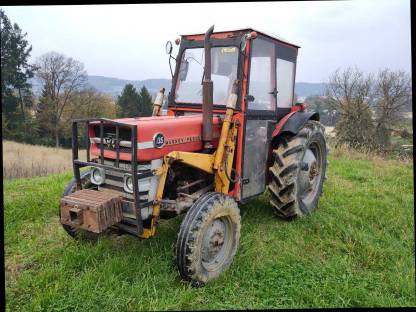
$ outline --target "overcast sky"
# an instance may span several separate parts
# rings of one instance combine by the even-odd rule
[[[202,33],[214,23],[216,30],[224,30],[250,27],[282,37],[289,41],[301,46],[298,57],[297,82],[322,82],[338,67],[356,66],[366,72],[375,71],[383,67],[411,71],[410,0],[352,0],[342,1],[224,3],[96,5],[68,6],[40,6],[2,7],[12,22],[16,22],[28,34],[27,38],[33,47],[32,60],[43,53],[54,50],[83,62],[89,74],[135,80],[151,78],[171,78],[164,46],[167,40],[173,41],[181,34]]]

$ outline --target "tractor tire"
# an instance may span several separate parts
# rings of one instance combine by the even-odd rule
[[[80,238],[85,239],[91,241],[95,241],[99,239],[100,234],[87,231],[75,228],[69,225],[63,224],[62,225],[64,229],[69,235],[75,239],[79,239]],[[91,188],[95,187],[90,180],[90,176],[91,172],[89,170],[81,173],[81,181],[83,189],[86,188]],[[76,180],[74,179],[69,183],[68,183],[64,190],[63,195],[64,196],[68,195],[76,191]],[[59,218],[61,218],[61,212],[59,208]]]
[[[240,212],[237,203],[230,197],[222,193],[210,192],[200,197],[191,207],[182,221],[178,235],[176,246],[176,264],[182,279],[191,282],[192,286],[197,287],[202,286],[209,281],[216,278],[230,266],[238,248],[240,235]]]
[[[310,120],[304,126],[297,134],[291,137],[284,137],[278,147],[273,150],[274,164],[269,168],[270,176],[268,187],[271,199],[270,202],[276,215],[281,218],[288,220],[308,214],[317,208],[320,196],[322,195],[323,183],[326,178],[327,156],[328,148],[325,139],[324,133],[325,129],[322,124],[316,121]]]

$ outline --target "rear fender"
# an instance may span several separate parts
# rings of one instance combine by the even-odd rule
[[[309,120],[314,120],[319,121],[320,117],[319,118],[319,113],[315,112],[293,111],[287,115],[280,120],[276,126],[272,134],[272,141],[278,136],[284,133],[288,133],[294,135],[295,135],[301,130],[305,123]]]
[[[277,124],[272,134],[271,143],[269,148],[268,161],[268,168],[273,164],[273,160],[272,153],[274,148],[276,148],[278,139],[283,135],[287,134],[291,135],[295,135],[301,130],[305,123],[309,120],[314,120],[319,121],[320,117],[318,112],[307,112],[303,111],[303,107],[298,107],[297,105],[292,107],[292,111],[281,119]],[[267,179],[268,184],[270,176],[268,174]]]

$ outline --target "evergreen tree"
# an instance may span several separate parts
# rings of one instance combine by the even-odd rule
[[[117,106],[117,113],[118,117],[136,117],[140,116],[140,110],[139,110],[141,99],[140,101],[140,96],[135,88],[132,84],[126,84],[122,91],[121,95],[118,96],[116,104]]]
[[[1,80],[2,112],[2,119],[6,121],[5,134],[12,134],[19,137],[28,132],[27,126],[31,122],[25,123],[28,108],[31,108],[33,103],[30,83],[28,83],[28,79],[33,77],[35,67],[27,63],[32,49],[28,42],[25,38],[27,34],[23,32],[16,23],[12,24],[3,10],[0,10],[1,48]]]
[[[140,112],[140,116],[151,116],[152,114],[153,106],[152,99],[146,87],[144,86],[143,86],[140,91],[140,104],[139,108]]]
[[[37,123],[38,129],[38,133],[42,139],[43,137],[42,143],[48,145],[53,145],[53,127],[51,121],[53,118],[53,113],[51,109],[52,105],[51,104],[51,98],[49,94],[50,88],[45,85],[42,89],[42,93],[40,97],[36,106],[35,115]]]

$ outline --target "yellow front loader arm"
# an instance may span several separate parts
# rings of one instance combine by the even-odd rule
[[[208,173],[215,174],[215,191],[228,194],[229,190],[231,171],[234,158],[235,147],[238,130],[236,122],[232,122],[232,118],[234,111],[232,108],[227,108],[217,149],[213,154],[209,154],[175,151],[171,152],[164,157],[163,165],[155,170],[154,174],[160,176],[160,179],[153,207],[151,225],[151,229],[145,228],[141,237],[147,238],[155,235],[156,231],[157,221],[160,215],[160,207],[165,185],[168,169],[173,161],[179,161],[194,168],[204,171]]]

